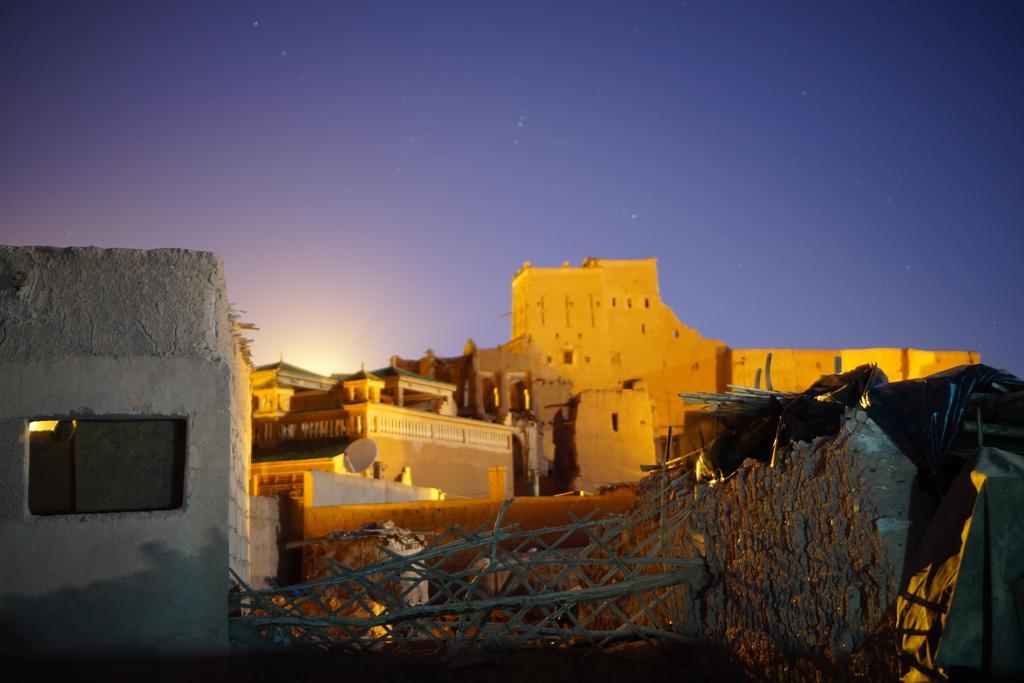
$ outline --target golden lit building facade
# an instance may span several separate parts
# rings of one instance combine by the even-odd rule
[[[730,384],[800,392],[822,376],[875,362],[892,381],[912,379],[960,365],[980,362],[979,353],[967,351],[936,351],[901,348],[817,350],[775,348],[733,349],[686,326],[660,298],[655,259],[619,260],[588,258],[578,267],[535,267],[527,261],[512,279],[511,341],[493,349],[480,349],[468,341],[462,357],[436,358],[431,351],[419,360],[396,359],[393,363],[452,383],[459,415],[507,423],[515,428],[513,460],[517,493],[527,492],[533,471],[542,475],[542,490],[555,491],[573,487],[593,490],[602,484],[639,479],[642,464],[651,464],[667,445],[672,456],[686,453],[712,438],[707,420],[702,419],[678,397],[681,392],[723,392]],[[672,444],[665,444],[671,427]]]
[[[253,371],[253,455],[251,493],[258,496],[285,493],[299,499],[302,495],[304,473],[311,470],[334,471],[336,457],[354,440],[367,437],[377,443],[378,455],[371,471],[377,477],[440,489],[451,497],[488,497],[495,468],[512,471],[512,429],[504,424],[486,423],[457,416],[454,385],[393,366],[370,372],[364,369],[350,375],[323,376],[282,362],[257,368]],[[509,476],[506,494],[511,495],[512,482]]]

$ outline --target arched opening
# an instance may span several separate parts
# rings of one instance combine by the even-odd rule
[[[512,444],[513,468],[513,475],[514,495],[519,496],[524,496],[529,495],[529,482],[528,477],[529,469],[526,460],[526,453],[521,439],[518,435],[514,435]]]
[[[493,378],[488,377],[483,380],[482,387],[484,412],[493,414],[497,413],[500,406],[500,397],[497,385]]]

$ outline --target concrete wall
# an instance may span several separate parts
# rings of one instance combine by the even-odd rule
[[[249,537],[250,496],[252,436],[250,375],[251,365],[240,344],[235,343],[230,376],[230,405],[231,423],[230,438],[229,501],[227,527],[230,568],[240,577],[251,581]]]
[[[701,485],[681,502],[689,511],[688,524],[673,540],[673,554],[704,557],[710,578],[690,616],[699,621],[693,631],[723,651],[757,680],[844,680],[857,673],[863,680],[891,679],[897,670],[894,634],[896,597],[906,555],[916,468],[860,410],[851,412],[837,437],[798,445],[781,453],[776,468],[751,461],[728,479],[714,486]],[[657,486],[642,486],[641,497],[657,495]]]
[[[384,468],[384,478],[394,480],[406,466],[411,469],[414,484],[441,489],[444,493],[464,497],[486,497],[488,493],[488,471],[490,467],[503,467],[512,472],[513,430],[507,426],[413,410],[379,403],[364,403],[351,406],[346,410],[350,436],[366,436],[378,444],[377,460]],[[511,496],[514,488],[510,480],[507,495]]]
[[[243,390],[232,387],[238,360],[220,260],[214,254],[173,250],[152,251],[0,247],[0,383],[6,390],[0,393],[0,536],[5,540],[0,566],[0,651],[8,653],[142,654],[215,651],[227,648],[228,532],[241,537],[240,515],[231,509],[233,492],[245,478],[232,482],[232,470],[243,459],[247,418],[237,401]],[[182,508],[143,512],[35,516],[28,511],[28,421],[39,418],[92,416],[185,418],[188,426]],[[239,563],[248,551],[235,539]]]
[[[271,587],[272,581],[276,582],[280,573],[279,566],[283,538],[282,533],[280,502],[277,497],[261,496],[252,496],[249,505],[249,547],[250,585],[259,588]]]
[[[506,497],[513,496],[513,484],[511,476],[513,465],[511,453],[461,447],[454,447],[439,443],[405,437],[401,438],[375,434],[371,436],[378,445],[379,449],[377,460],[385,465],[384,476],[389,479],[397,477],[404,467],[411,467],[414,485],[441,489],[447,495],[470,498],[489,496],[488,471],[490,467],[505,467],[510,474],[507,480]]]
[[[303,497],[303,506],[311,507],[407,502],[421,500],[438,500],[441,492],[435,488],[409,485],[391,481],[375,479],[354,474],[330,472],[312,470],[304,472]]]

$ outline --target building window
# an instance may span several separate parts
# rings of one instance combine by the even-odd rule
[[[51,515],[176,509],[182,507],[186,451],[186,419],[164,419],[138,420],[42,420],[29,422],[29,512],[35,515]]]
[[[616,305],[616,298],[614,297],[612,297],[611,302],[612,307],[615,307]]]
[[[646,330],[645,325],[643,322],[641,325],[641,333],[644,334],[645,334]]]
[[[574,349],[567,349],[563,351],[563,363],[567,365],[572,365],[574,362]]]
[[[612,412],[611,417],[612,431],[617,432],[618,430],[618,414]]]
[[[645,308],[649,308],[649,300],[650,299],[646,298],[644,300],[644,306]]]
[[[673,332],[673,338],[677,338],[679,337],[679,333],[678,329],[674,329]]]
[[[627,307],[630,308],[631,308],[631,298],[627,298]]]

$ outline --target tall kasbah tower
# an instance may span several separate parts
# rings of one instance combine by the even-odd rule
[[[630,387],[633,380],[644,380],[652,404],[655,436],[665,436],[670,425],[681,438],[683,449],[701,442],[696,432],[704,421],[685,418],[697,407],[685,407],[678,394],[682,391],[724,391],[728,383],[755,387],[762,372],[767,383],[769,353],[773,388],[780,391],[801,392],[825,374],[875,362],[891,381],[917,378],[960,365],[980,362],[979,353],[962,350],[923,350],[910,348],[830,349],[731,349],[721,342],[705,338],[682,323],[660,298],[655,259],[617,260],[587,258],[580,267],[538,268],[526,262],[512,280],[512,341],[530,339],[546,363],[571,382],[574,393],[592,389],[616,390]]]
[[[633,380],[644,379],[653,404],[656,434],[663,435],[669,426],[682,427],[684,407],[678,391],[723,391],[728,380],[727,346],[721,342],[704,338],[698,332],[682,323],[659,296],[656,259],[618,260],[587,258],[580,267],[570,267],[568,262],[557,268],[538,268],[526,262],[512,281],[512,340],[530,338],[547,363],[572,382],[574,392],[592,389],[620,389]]]

